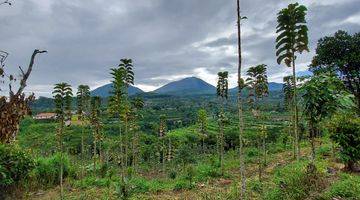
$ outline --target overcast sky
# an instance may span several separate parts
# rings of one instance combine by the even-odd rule
[[[168,82],[191,76],[196,76],[215,85],[217,71],[226,70],[230,72],[230,87],[235,86],[237,65],[236,8],[236,0],[12,0],[14,4],[10,7],[5,5],[0,6],[0,49],[10,53],[7,62],[7,68],[15,72],[19,65],[27,66],[31,53],[35,48],[48,50],[48,54],[39,55],[30,78],[27,90],[35,92],[37,96],[50,96],[53,85],[59,82],[68,82],[76,88],[79,84],[88,84],[92,89],[110,82],[110,68],[118,65],[120,58],[132,58],[134,62],[135,78],[135,85],[148,92]],[[290,69],[277,65],[274,51],[276,19],[277,12],[288,4],[296,1],[280,0],[241,0],[241,13],[249,18],[242,25],[244,73],[248,67],[258,64],[267,64],[270,81],[281,82],[283,76],[290,73]],[[360,31],[360,0],[303,0],[299,3],[307,5],[310,43],[311,51],[300,56],[297,71],[305,71],[311,59],[318,39],[342,29],[352,33]]]

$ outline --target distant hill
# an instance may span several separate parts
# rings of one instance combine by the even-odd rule
[[[109,97],[112,89],[112,83],[110,83],[103,86],[97,88],[91,91],[91,96]],[[128,90],[128,94],[131,95],[133,95],[143,93],[145,92],[138,88],[133,86],[129,86]]]
[[[196,77],[190,77],[177,81],[171,82],[159,88],[152,92],[159,94],[169,94],[177,95],[198,94],[215,94],[216,88],[212,85]]]
[[[269,89],[270,93],[272,91],[282,91],[282,87],[283,87],[282,83],[270,82],[269,83]],[[237,88],[239,87],[237,87],[229,89],[230,93],[236,93],[238,89]]]

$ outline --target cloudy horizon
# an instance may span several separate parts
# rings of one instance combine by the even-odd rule
[[[117,66],[121,58],[132,58],[134,63],[135,85],[145,91],[151,91],[169,82],[192,76],[196,76],[211,84],[215,85],[218,71],[226,70],[230,73],[229,82],[231,87],[236,86],[237,60],[236,0],[221,1],[217,0],[140,0],[136,1],[126,0],[90,0],[86,1],[80,0],[12,0],[13,6],[0,6],[0,30],[1,40],[0,49],[11,53],[6,61],[7,70],[17,74],[18,65],[26,67],[33,49],[44,49],[49,53],[37,56],[33,71],[29,79],[27,91],[32,91],[38,96],[50,96],[54,83],[67,82],[75,88],[81,84],[87,84],[93,89],[111,82],[110,68]],[[243,75],[250,66],[265,63],[268,67],[269,82],[282,82],[282,77],[291,73],[291,69],[276,63],[275,50],[276,13],[282,8],[297,1],[260,0],[241,0],[241,13],[249,18],[242,23]],[[306,70],[314,54],[317,40],[325,36],[334,34],[339,28],[352,34],[360,31],[360,5],[357,0],[322,0],[314,2],[307,0],[298,1],[308,7],[308,19],[310,52],[300,55],[297,61],[297,71],[302,72]]]

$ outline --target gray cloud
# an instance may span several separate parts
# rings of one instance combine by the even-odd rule
[[[0,34],[1,38],[0,49],[7,50],[10,54],[6,64],[14,72],[18,65],[26,66],[32,50],[36,48],[46,49],[50,53],[38,57],[29,84],[28,90],[34,91],[39,95],[50,95],[52,85],[61,81],[67,81],[75,87],[80,84],[88,84],[93,88],[109,82],[110,80],[109,69],[117,65],[121,58],[128,57],[134,60],[136,79],[135,83],[146,89],[157,87],[171,80],[190,75],[196,75],[214,84],[216,71],[227,70],[231,73],[236,73],[237,54],[236,47],[236,1],[202,0],[140,0],[136,1],[128,0],[119,1],[115,0],[102,1],[98,0],[75,0],[71,1],[61,0],[16,0],[12,7],[0,7]],[[275,61],[274,48],[274,34],[276,23],[276,12],[292,1],[264,0],[243,0],[242,5],[242,13],[248,17],[243,26],[244,70],[255,64],[264,63],[269,66],[269,76],[271,80],[279,81],[283,75],[290,71],[283,66],[278,66]],[[315,45],[319,38],[332,33],[339,29],[344,29],[352,33],[360,31],[360,24],[348,19],[359,16],[360,5],[355,0],[331,1],[321,1],[313,3],[303,0],[309,9],[308,21],[310,30],[311,46],[311,52],[299,57],[299,70],[304,70],[313,55]],[[229,81],[234,85],[236,80]]]

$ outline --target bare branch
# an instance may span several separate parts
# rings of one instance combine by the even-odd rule
[[[13,4],[8,0],[6,0],[2,2],[1,1],[0,5],[6,4],[10,6]]]
[[[20,95],[23,91],[26,86],[26,82],[29,77],[30,74],[32,70],[35,58],[37,54],[45,53],[48,51],[43,51],[36,49],[35,49],[31,57],[31,59],[27,70],[25,74],[22,69],[23,76],[20,82],[20,86],[16,94],[16,95]]]

